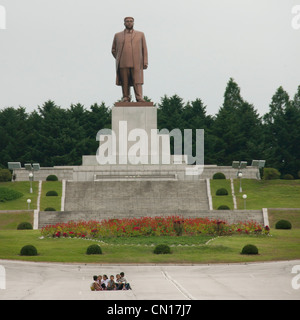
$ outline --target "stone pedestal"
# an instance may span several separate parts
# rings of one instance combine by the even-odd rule
[[[158,134],[157,127],[157,108],[152,103],[146,102],[140,102],[136,103],[132,102],[121,103],[116,103],[112,110],[112,130],[111,135],[106,142],[109,151],[115,156],[116,162],[115,164],[135,164],[158,164],[163,163],[170,164],[171,162],[170,149],[170,137],[166,134]],[[104,149],[100,151],[102,155]],[[101,147],[101,139],[100,142]]]

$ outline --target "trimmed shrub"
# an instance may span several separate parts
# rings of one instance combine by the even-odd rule
[[[5,169],[1,169],[0,167],[0,182],[7,182],[12,180],[12,175],[10,171],[11,170]]]
[[[230,208],[226,205],[221,205],[216,209],[219,210],[230,210]]]
[[[58,177],[55,175],[49,175],[46,179],[46,181],[58,181]]]
[[[46,196],[58,196],[58,193],[55,191],[48,191],[46,194]]]
[[[5,187],[0,187],[0,202],[3,202],[15,200],[22,197],[23,195],[22,193]]]
[[[277,169],[273,168],[264,168],[263,171],[263,178],[264,180],[268,180],[279,179],[280,177],[280,173]]]
[[[294,176],[290,174],[285,174],[283,177],[284,180],[294,180]]]
[[[217,174],[216,172],[213,176],[213,179],[226,179],[225,175],[223,173],[219,172]]]
[[[217,196],[223,196],[228,195],[228,193],[227,189],[223,188],[221,188],[217,190],[216,193]]]
[[[242,250],[241,254],[245,254],[252,255],[258,254],[258,249],[255,245],[247,244],[249,245],[245,245]]]
[[[153,253],[156,254],[170,254],[171,252],[171,250],[169,246],[165,244],[159,244],[161,245],[157,245],[154,249]]]
[[[22,222],[17,226],[17,230],[32,230],[33,228],[32,224],[28,222]]]
[[[91,245],[87,248],[86,253],[88,255],[102,254],[102,250],[100,246],[96,244],[92,244],[94,245]]]
[[[38,255],[37,249],[33,246],[31,245],[27,245],[25,246],[21,249],[20,254],[22,256],[34,256]]]
[[[289,221],[285,220],[280,220],[275,224],[275,228],[278,229],[291,229],[292,227],[291,223]]]
[[[48,207],[43,210],[45,211],[56,211],[56,209],[51,207]]]

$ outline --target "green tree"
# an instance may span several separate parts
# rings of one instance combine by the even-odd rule
[[[273,96],[269,108],[269,112],[264,115],[264,124],[266,144],[266,150],[265,152],[267,161],[269,166],[276,168],[283,174],[289,173],[294,175],[296,178],[300,165],[300,154],[299,149],[300,133],[299,129],[300,123],[300,110],[299,103],[300,91],[299,86],[297,92],[293,100],[290,100],[288,93],[281,87],[279,87]]]
[[[214,135],[216,136],[215,149],[216,160],[219,165],[231,165],[232,161],[235,160],[242,161],[240,160],[250,161],[256,158],[261,159],[263,148],[262,123],[260,118],[257,112],[251,104],[243,100],[240,93],[240,89],[231,77],[228,83],[224,95],[224,101],[217,114],[214,121],[213,130]]]

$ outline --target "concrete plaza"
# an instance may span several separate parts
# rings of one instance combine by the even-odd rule
[[[42,263],[0,260],[2,275],[2,288],[5,283],[5,289],[0,289],[0,300],[143,300],[214,300],[218,299],[225,300],[300,300],[300,289],[293,287],[292,283],[299,283],[299,274],[292,273],[293,268],[300,271],[300,260],[275,262],[235,264],[187,265],[125,265],[76,264]],[[100,274],[115,275],[121,271],[125,272],[125,276],[131,284],[133,290],[123,291],[90,292],[90,285],[93,281],[91,276]]]

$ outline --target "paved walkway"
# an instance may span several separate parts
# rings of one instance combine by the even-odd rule
[[[292,279],[298,275],[291,272],[294,267],[300,275],[300,260],[294,261],[271,262],[261,263],[237,264],[189,265],[182,266],[162,265],[110,265],[41,263],[0,260],[1,271],[0,278],[0,300],[12,299],[39,300],[65,299],[76,300],[190,300],[220,299],[225,300],[236,299],[240,300],[251,299],[266,300],[289,299],[300,300],[300,289],[294,289],[292,285]],[[125,272],[125,275],[130,282],[133,290],[125,291],[101,292],[91,292],[89,287],[92,282],[92,276],[100,274],[115,275],[121,271]],[[5,278],[5,289],[1,289],[3,285],[3,278]],[[300,285],[300,278],[296,282]],[[5,269],[5,277],[2,275]],[[299,268],[295,268],[298,264]]]

